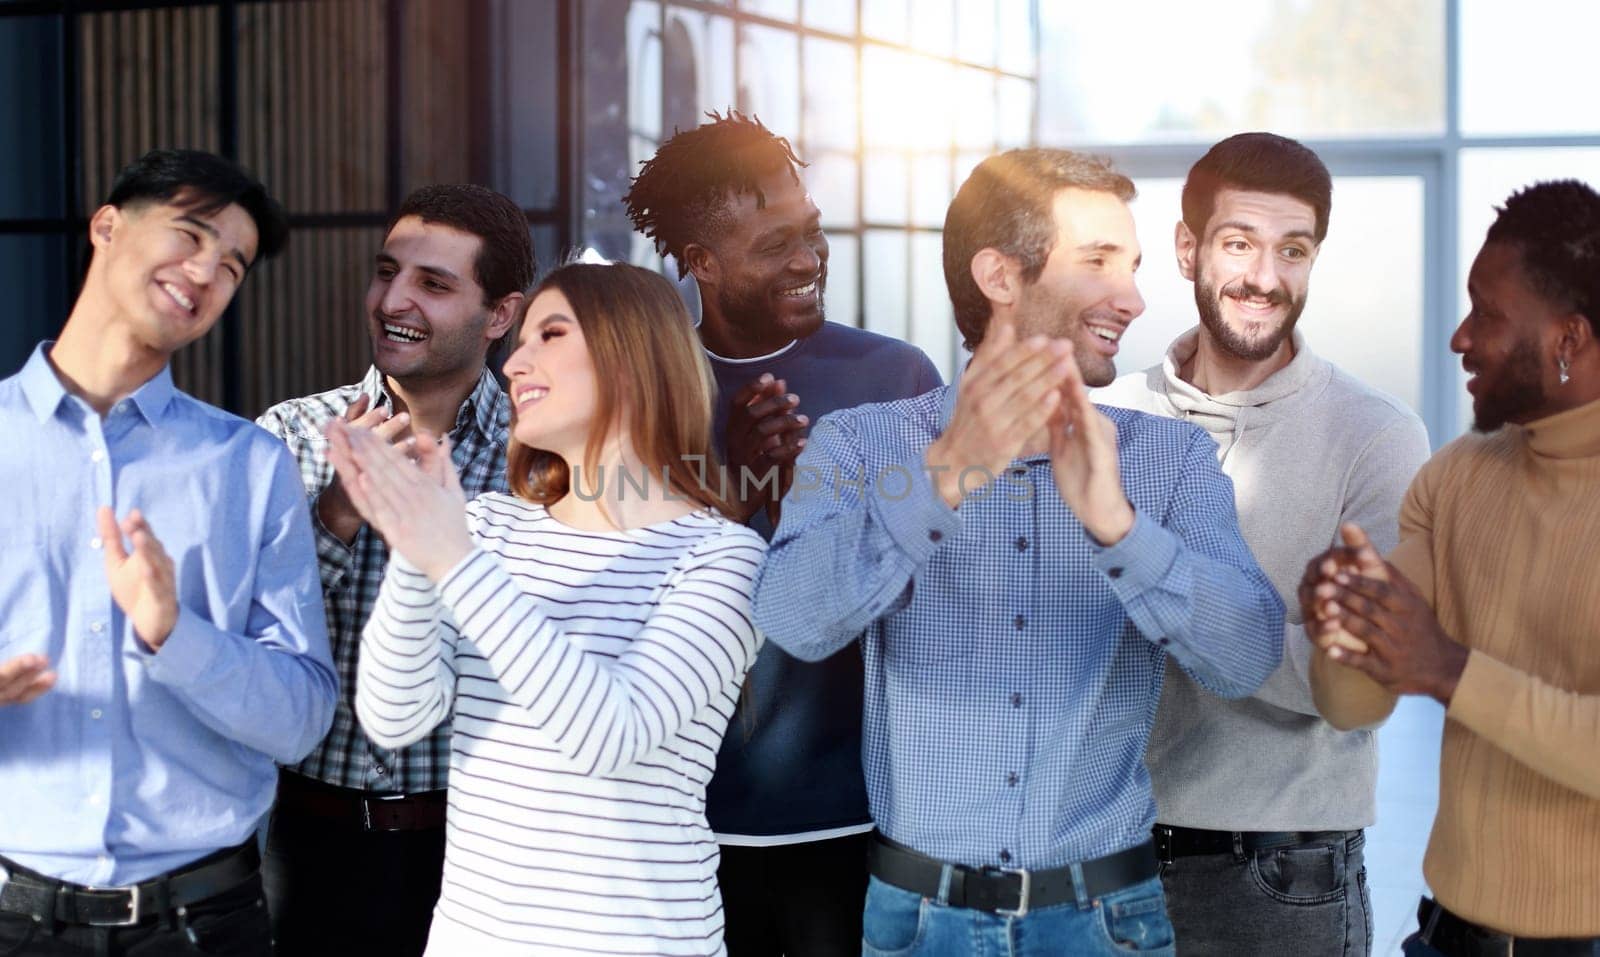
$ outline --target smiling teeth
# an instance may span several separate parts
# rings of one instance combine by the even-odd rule
[[[1094,334],[1107,341],[1113,342],[1117,340],[1117,333],[1106,329],[1094,328],[1092,330]]]
[[[409,328],[385,323],[382,327],[391,340],[410,342],[419,342],[426,338],[425,334]]]
[[[175,286],[169,283],[162,283],[162,288],[176,301],[187,310],[192,312],[195,307],[191,299]]]
[[[547,395],[549,390],[545,387],[534,386],[521,390],[517,394],[517,402],[520,404],[527,401],[541,399]]]
[[[780,296],[795,298],[800,298],[811,295],[816,289],[816,282],[814,281],[802,286],[780,292]]]

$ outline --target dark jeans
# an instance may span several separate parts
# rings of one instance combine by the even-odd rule
[[[867,887],[867,856],[871,833],[819,841],[768,847],[722,846],[718,878],[725,911],[725,940],[729,957],[830,957],[861,954],[862,909]]]
[[[1344,841],[1295,845],[1234,854],[1184,856],[1162,866],[1162,879],[1179,951],[1185,957],[1249,957],[1253,955],[1293,955],[1297,957],[1353,957],[1370,954],[1372,937],[1371,911],[1363,860],[1364,834],[1353,830]]]
[[[262,869],[279,951],[286,957],[377,955],[384,957],[417,957],[422,954],[440,888],[444,851],[444,828],[409,831],[367,831],[322,820],[273,812]]]
[[[196,955],[225,955],[229,957],[273,957],[271,928],[259,875],[243,884],[184,909],[184,914],[174,916],[171,926],[157,918],[129,929],[62,924],[53,929],[26,916],[0,912],[0,957],[192,957]]]

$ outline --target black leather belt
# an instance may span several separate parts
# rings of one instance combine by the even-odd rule
[[[35,920],[79,925],[121,927],[164,916],[232,889],[255,877],[261,864],[254,837],[243,845],[212,854],[195,863],[132,886],[99,888],[60,881],[18,866],[0,857],[0,911],[30,916]]]
[[[946,900],[949,905],[1020,917],[1035,909],[1078,900],[1070,866],[1034,871],[1004,868],[980,869],[953,864]],[[889,884],[929,898],[938,898],[945,864],[876,833],[870,851],[870,874]],[[1158,863],[1152,843],[1146,842],[1132,848],[1080,864],[1086,900],[1101,897],[1157,875]]]
[[[317,818],[343,824],[351,828],[369,831],[410,831],[443,829],[445,822],[448,791],[441,789],[406,795],[381,795],[331,785],[291,772],[280,772],[276,807],[282,812],[296,816]]]
[[[1340,831],[1242,832],[1205,830],[1157,824],[1151,831],[1160,862],[1169,863],[1180,857],[1228,854],[1234,853],[1236,838],[1241,851],[1250,852],[1275,848],[1318,843],[1341,844],[1349,838],[1350,832]]]
[[[1515,937],[1492,930],[1455,915],[1431,899],[1423,897],[1418,912],[1422,940],[1449,957],[1600,957],[1600,937],[1578,938],[1535,938]]]

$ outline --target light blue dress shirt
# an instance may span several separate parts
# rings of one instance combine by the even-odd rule
[[[1281,659],[1284,606],[1240,537],[1231,481],[1220,471],[1211,437],[1192,425],[1121,409],[1102,408],[1116,425],[1122,483],[1137,516],[1130,532],[1111,548],[1095,544],[1059,496],[1047,456],[1020,460],[953,511],[939,498],[924,469],[924,452],[950,422],[957,387],[824,416],[811,433],[757,586],[754,613],[766,636],[799,658],[819,660],[861,637],[866,673],[863,756],[873,821],[891,838],[938,859],[978,867],[1049,868],[1103,856],[1148,840],[1156,812],[1143,757],[1169,655],[1207,689],[1230,698],[1248,695],[1272,673]]]
[[[249,838],[274,798],[277,762],[292,763],[310,751],[328,730],[337,696],[309,518],[294,463],[280,442],[258,427],[179,392],[166,368],[102,417],[64,388],[46,357],[46,342],[17,375],[0,382],[0,661],[30,652],[46,655],[59,676],[54,689],[27,705],[0,706],[0,854],[35,871],[86,885],[119,886],[143,880]],[[175,629],[156,654],[143,645],[110,594],[95,513],[109,504],[119,519],[139,507],[175,565],[180,612]]]

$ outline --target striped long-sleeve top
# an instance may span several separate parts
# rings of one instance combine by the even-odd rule
[[[446,717],[453,719],[446,861],[428,954],[722,954],[723,915],[715,877],[719,853],[704,815],[704,794],[728,720],[759,642],[751,617],[749,594],[766,546],[756,533],[707,512],[617,532],[580,531],[555,521],[543,507],[496,492],[470,502],[467,515],[477,548],[435,585],[397,555],[392,559],[362,641],[356,710],[368,735],[392,748],[421,738]]]

